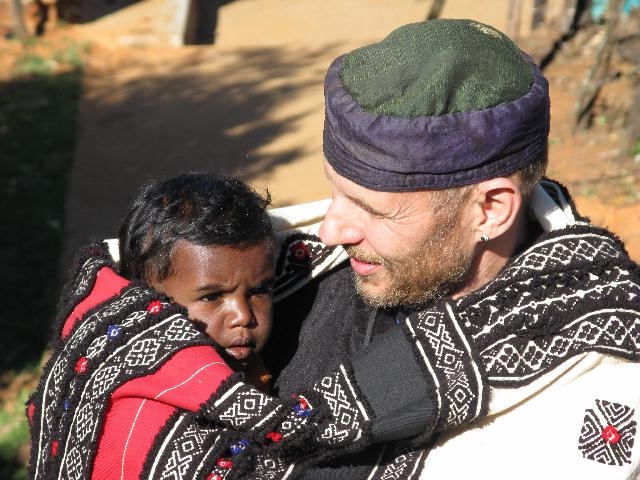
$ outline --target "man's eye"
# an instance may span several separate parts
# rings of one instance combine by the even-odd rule
[[[200,299],[200,301],[205,302],[213,302],[219,300],[222,296],[222,292],[215,292],[213,293],[209,293],[205,295],[203,295]]]

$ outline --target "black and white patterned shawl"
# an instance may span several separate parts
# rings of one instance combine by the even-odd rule
[[[640,362],[640,268],[629,257],[621,241],[605,229],[595,227],[577,215],[565,189],[547,180],[534,203],[540,224],[548,230],[526,249],[511,259],[495,280],[476,291],[457,300],[441,301],[405,317],[402,322],[426,374],[438,387],[439,422],[435,430],[443,430],[481,419],[488,409],[490,387],[516,388],[527,385],[572,357],[585,352],[597,352]],[[384,479],[414,479],[419,477],[428,454],[428,448],[414,449],[407,443],[400,442],[371,450],[349,478]],[[340,478],[340,466],[333,466],[303,478]],[[354,467],[341,466],[345,471]]]

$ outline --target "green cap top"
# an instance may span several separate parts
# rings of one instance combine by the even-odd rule
[[[342,69],[340,75],[344,88],[363,109],[372,114],[402,117],[436,116],[453,113],[478,111],[518,99],[528,91],[534,81],[531,67],[518,47],[508,38],[493,27],[471,20],[457,20],[440,19],[410,24],[397,29],[381,42],[355,50],[344,57]]]

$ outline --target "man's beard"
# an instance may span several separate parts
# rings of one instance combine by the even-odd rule
[[[354,274],[357,291],[368,304],[379,308],[408,307],[424,304],[442,298],[455,292],[467,278],[473,259],[473,255],[465,255],[456,245],[460,245],[459,228],[448,228],[443,226],[437,233],[412,250],[408,250],[402,258],[389,261],[377,255],[362,251],[355,245],[344,246],[349,256],[367,262],[380,263],[386,287],[379,291],[372,291],[368,284],[378,280]]]

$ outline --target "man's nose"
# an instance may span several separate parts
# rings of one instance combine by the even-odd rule
[[[329,246],[359,244],[363,239],[362,226],[353,207],[350,208],[343,199],[336,199],[334,198],[331,203],[319,230],[319,235],[323,243]]]

